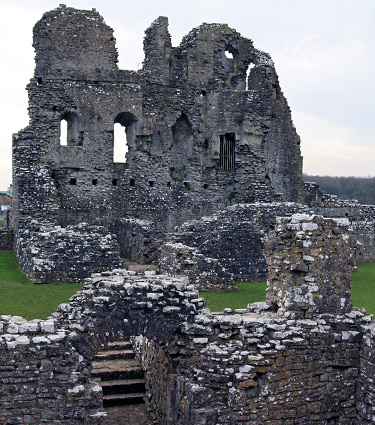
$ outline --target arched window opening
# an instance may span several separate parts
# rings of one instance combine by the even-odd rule
[[[68,124],[66,120],[64,119],[63,118],[60,122],[60,146],[66,146],[68,145],[67,140],[67,130]]]
[[[135,137],[135,123],[137,122],[137,118],[132,114],[128,112],[122,112],[117,115],[114,121],[114,133],[113,156],[113,161],[116,163],[125,163],[128,150],[134,145]]]
[[[255,65],[252,63],[250,63],[247,69],[246,73],[246,77],[245,90],[248,91],[249,89],[249,79],[251,71],[254,67]]]
[[[173,172],[174,178],[182,179],[186,173],[187,167],[190,167],[190,162],[193,157],[194,137],[192,127],[187,116],[183,112],[172,127],[172,141],[170,155],[171,160],[170,165]]]
[[[114,162],[119,163],[125,163],[126,161],[126,154],[128,150],[128,145],[126,132],[126,128],[125,128],[119,123],[115,123],[114,126]]]
[[[61,116],[60,121],[60,146],[82,146],[83,142],[83,131],[81,134],[79,131],[79,122],[78,118],[76,114],[71,112],[66,112]]]

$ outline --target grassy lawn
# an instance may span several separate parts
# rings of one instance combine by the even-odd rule
[[[20,271],[16,260],[11,251],[0,251],[0,315],[16,315],[21,316],[28,320],[39,318],[44,319],[56,310],[57,306],[62,303],[67,302],[72,295],[83,286],[77,283],[69,284],[59,284],[37,285],[31,284],[26,277]]]
[[[218,293],[206,292],[200,292],[200,295],[206,299],[207,307],[214,311],[223,311],[224,307],[229,307],[233,309],[240,308],[246,308],[247,304],[259,301],[265,301],[266,295],[265,291],[267,286],[265,282],[259,282],[257,283],[241,283],[237,284],[238,292],[222,292]],[[375,314],[375,263],[358,263],[358,272],[353,275],[352,286],[352,299],[354,307],[364,307],[368,313]]]
[[[29,320],[37,318],[44,319],[57,309],[58,305],[68,301],[71,296],[83,286],[77,283],[65,284],[34,285],[29,282],[25,275],[20,272],[17,262],[11,251],[0,251],[0,315],[16,315],[21,316]],[[266,300],[266,282],[236,284],[239,292],[221,292],[217,293],[207,292],[201,292],[200,295],[206,299],[207,305],[212,311],[223,311],[224,307],[237,308],[246,308],[248,303]],[[375,263],[358,263],[358,272],[353,275],[352,286],[352,295],[353,305],[357,307],[364,307],[368,313],[375,313]]]
[[[375,263],[358,263],[358,272],[353,274],[353,279],[351,283],[352,289],[352,298],[353,306],[358,307],[364,307],[368,313],[375,314]]]
[[[1,229],[4,225],[4,224],[3,220],[0,220],[0,227]]]
[[[240,308],[246,308],[249,303],[261,301],[265,301],[267,284],[264,282],[258,282],[254,283],[237,283],[238,292],[200,292],[200,296],[206,299],[206,306],[213,311],[223,311],[224,308],[229,307],[233,309]]]

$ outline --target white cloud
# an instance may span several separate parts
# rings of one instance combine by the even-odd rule
[[[370,146],[366,146],[362,141],[371,138],[375,142],[373,132],[358,131],[344,125],[334,123],[312,115],[297,112],[292,115],[302,140],[301,145],[304,158],[304,172],[308,174],[319,175],[364,176],[374,175],[375,143]]]

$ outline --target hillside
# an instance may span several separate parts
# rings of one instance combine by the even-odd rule
[[[324,193],[335,195],[342,199],[357,199],[362,204],[375,204],[375,177],[352,177],[322,176],[308,175],[304,174],[303,177],[305,182],[316,182]]]

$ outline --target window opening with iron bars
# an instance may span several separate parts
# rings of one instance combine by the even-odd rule
[[[219,169],[229,171],[235,169],[235,133],[228,133],[224,135],[220,135],[220,148]]]

